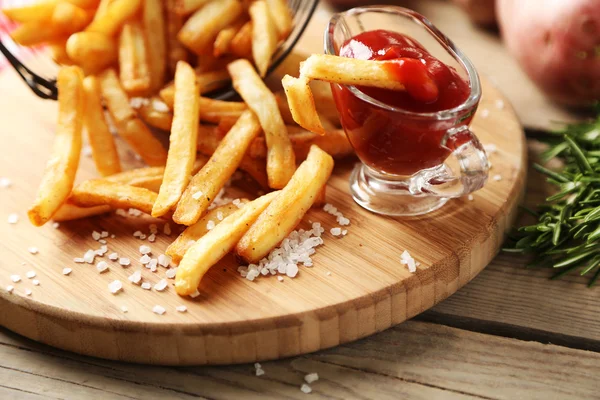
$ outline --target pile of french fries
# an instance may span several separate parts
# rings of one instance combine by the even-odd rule
[[[295,229],[311,206],[324,203],[326,183],[333,169],[333,158],[349,155],[352,150],[339,123],[329,85],[320,81],[311,83],[309,113],[319,121],[319,126],[305,124],[310,130],[297,125],[306,89],[294,98],[294,87],[272,91],[262,78],[278,43],[293,27],[285,1],[192,0],[162,1],[158,0],[47,0],[30,6],[3,10],[8,17],[24,24],[13,33],[14,40],[26,45],[34,45],[51,40],[52,49],[66,65],[58,73],[58,120],[54,145],[35,201],[27,213],[32,223],[38,227],[51,220],[66,221],[98,215],[117,209],[134,209],[187,227],[165,252],[179,265],[175,286],[180,296],[194,293],[207,270],[232,250],[248,262],[258,262]],[[215,200],[238,169],[250,175],[267,194],[252,200],[245,199],[215,207]],[[149,166],[123,172],[111,128],[112,123],[119,135]],[[84,133],[88,140],[100,178],[75,184]],[[225,102],[203,97],[202,93],[218,87],[224,81],[231,81],[242,101]],[[291,55],[278,70],[280,76],[298,71],[301,55]],[[170,131],[168,151],[149,127]],[[197,56],[195,69],[190,63],[190,50]],[[174,82],[163,85],[172,69]],[[58,25],[60,15],[72,25]],[[37,28],[43,28],[44,36],[38,35]]]

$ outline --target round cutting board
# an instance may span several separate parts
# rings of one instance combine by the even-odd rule
[[[52,143],[57,104],[37,99],[11,70],[0,71],[0,102],[2,154],[0,161],[0,177],[10,178],[12,185],[0,191],[0,325],[32,339],[70,351],[103,358],[143,363],[174,365],[240,363],[280,358],[316,351],[370,335],[419,314],[449,296],[477,275],[493,259],[514,219],[516,209],[524,189],[526,169],[526,147],[523,132],[512,109],[499,92],[483,78],[483,100],[472,127],[484,144],[494,144],[497,150],[489,155],[493,166],[488,184],[470,199],[455,199],[436,212],[423,217],[391,218],[372,214],[355,204],[349,195],[348,178],[355,159],[338,162],[327,189],[327,200],[352,221],[344,238],[333,237],[328,230],[338,225],[334,217],[319,209],[311,209],[302,224],[319,221],[326,228],[324,243],[313,257],[314,267],[301,267],[297,278],[278,281],[275,276],[260,277],[252,283],[238,275],[236,260],[230,255],[211,269],[200,285],[201,296],[193,299],[176,296],[171,279],[166,291],[146,290],[126,280],[134,271],[141,269],[144,281],[154,284],[166,276],[164,267],[153,273],[140,264],[139,245],[150,245],[154,258],[163,253],[178,231],[167,237],[162,230],[163,223],[146,217],[121,217],[114,214],[35,229],[28,221],[25,213],[35,195]],[[100,259],[109,263],[109,271],[100,274],[92,264],[75,264],[73,259],[101,245],[91,237],[93,231],[106,231],[116,236],[106,238],[109,252]],[[91,158],[82,154],[78,181],[97,176]],[[132,236],[138,229],[148,235],[150,223],[157,223],[160,231],[154,244]],[[420,264],[416,273],[410,273],[399,257],[407,249]],[[132,265],[124,268],[107,257],[112,251],[132,260]],[[115,279],[122,280],[125,289],[117,295],[110,294],[107,285]],[[141,164],[126,150],[122,155],[124,168],[133,168]],[[317,50],[323,19],[312,37]],[[14,212],[20,217],[16,224],[7,223],[8,216]],[[167,309],[162,316],[151,311],[156,304]],[[35,271],[39,286],[26,277],[28,271]],[[180,304],[187,307],[185,314],[175,310]],[[22,278],[17,284],[10,280],[15,274]],[[67,267],[73,269],[68,277],[61,272]],[[29,253],[29,247],[37,247],[38,254]],[[8,285],[15,286],[11,294],[7,290]]]

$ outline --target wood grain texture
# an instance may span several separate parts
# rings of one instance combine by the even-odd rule
[[[593,374],[600,366],[600,354],[556,346],[495,337],[427,323],[410,321],[366,339],[325,351],[292,359],[262,363],[265,375],[257,377],[251,364],[233,366],[172,368],[134,365],[85,357],[49,348],[0,329],[0,397],[9,399],[80,398],[151,399],[187,399],[198,398],[221,399],[405,399],[576,399],[597,397],[597,386]],[[299,390],[305,374],[317,371],[320,379],[311,385],[313,391],[309,398]]]

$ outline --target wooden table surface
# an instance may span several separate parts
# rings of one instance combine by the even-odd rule
[[[551,271],[524,269],[524,259],[501,253],[479,276],[457,293],[428,312],[415,319],[363,340],[310,355],[262,364],[265,375],[256,377],[252,366],[164,368],[111,362],[59,351],[23,338],[0,328],[0,399],[145,399],[278,399],[299,398],[362,399],[538,399],[600,398],[597,372],[600,368],[600,288],[586,289],[585,280],[577,276],[570,276],[558,281],[547,281]],[[423,9],[437,25],[447,25],[472,35],[472,41],[466,36],[453,36],[474,60],[481,72],[500,82],[508,82],[511,78],[500,71],[500,64],[509,59],[491,33],[473,33],[466,19],[445,3],[421,0],[410,2],[415,9]],[[566,116],[543,101],[532,107],[541,117],[527,125],[544,127],[548,120]],[[533,205],[548,191],[537,174],[530,173],[526,202]],[[299,391],[304,375],[316,371],[321,379],[312,384],[312,394],[307,395]],[[479,54],[475,42],[481,34],[488,38],[483,47],[496,46],[487,54]],[[539,100],[539,94],[517,74],[519,81],[529,91],[522,96]],[[519,109],[525,100],[508,88],[507,94]]]

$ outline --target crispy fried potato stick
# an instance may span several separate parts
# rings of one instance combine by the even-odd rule
[[[73,189],[70,200],[73,204],[82,207],[90,207],[102,205],[107,205],[113,208],[121,208],[125,209],[134,208],[146,213],[150,215],[154,203],[157,197],[156,193],[147,189],[99,179],[85,181]]]
[[[246,261],[252,263],[258,262],[264,257],[295,229],[305,214],[316,200],[331,174],[334,163],[332,157],[323,151],[317,146],[312,146],[307,158],[298,168],[289,183],[264,211],[236,245],[236,253]]]
[[[276,191],[265,195],[245,205],[240,209],[231,214],[202,237],[187,250],[178,267],[175,285],[176,290],[179,295],[190,295],[196,291],[202,278],[209,269],[231,251],[250,226],[269,204],[280,193]]]
[[[138,111],[140,116],[148,125],[166,131],[170,131],[172,125],[173,115],[166,104],[157,98],[151,98],[148,104],[142,104]]]
[[[140,22],[136,20],[131,20],[124,25],[119,36],[119,59],[120,79],[122,86],[129,95],[142,95],[146,94],[150,91],[151,83],[150,69],[148,55],[149,51],[145,36],[144,30]]]
[[[239,209],[237,206],[230,203],[213,209],[209,211],[195,224],[190,226],[184,230],[174,242],[169,245],[165,253],[166,255],[170,256],[172,260],[175,264],[179,264],[185,253],[192,245],[197,240],[206,234],[210,229],[206,228],[209,221],[213,221],[216,226],[225,218]],[[240,201],[244,204],[248,202],[245,198]]]
[[[59,208],[52,218],[53,221],[58,222],[68,221],[80,219],[103,214],[110,212],[112,210],[110,206],[106,205],[103,205],[91,207],[79,207],[70,203],[67,201]]]
[[[200,100],[200,120],[205,122],[218,123],[224,118],[239,118],[247,108],[246,104],[242,102],[237,102],[217,100],[201,97]]]
[[[114,39],[103,34],[94,32],[79,32],[71,35],[66,42],[66,50],[69,57],[73,62],[83,68],[84,72],[88,75],[97,73],[112,65],[116,64],[118,57],[118,48]]]
[[[17,43],[23,46],[33,46],[41,44],[45,42],[59,40],[63,38],[64,34],[60,31],[56,29],[50,24],[44,21],[31,21],[23,24],[19,26],[10,33],[11,38]]]
[[[227,70],[216,70],[214,71],[196,73],[196,79],[198,83],[200,94],[207,93],[226,86],[231,80]],[[168,106],[172,108],[174,103],[174,84],[171,82],[161,90],[159,94],[161,98]]]
[[[128,97],[121,86],[114,70],[110,69],[100,75],[101,94],[117,127],[120,136],[124,138],[149,166],[160,166],[166,164],[167,153],[162,145],[152,134],[143,122],[137,118],[136,113],[130,105]]]
[[[212,54],[212,44],[215,38],[220,31],[228,26],[233,22],[242,14],[243,10],[241,3],[237,0],[212,0],[193,14],[184,25],[178,34],[178,38],[182,44],[197,54]]]
[[[211,0],[175,0],[175,10],[178,14],[183,16],[190,14],[203,6]]]
[[[193,68],[181,60],[178,64],[175,77],[175,98],[173,122],[171,130],[169,150],[163,183],[160,189],[158,198],[152,210],[152,216],[157,217],[165,215],[179,200],[190,181],[191,172],[196,155],[199,120],[199,92]]]
[[[281,188],[285,186],[295,171],[295,157],[286,127],[279,111],[274,94],[267,88],[250,63],[246,60],[238,60],[228,65],[229,72],[232,78],[234,87],[247,104],[250,109],[256,113],[265,134],[268,151],[267,162],[267,173],[269,180],[269,187],[274,188]]]
[[[233,39],[239,31],[244,24],[244,20],[240,20],[239,22],[234,23],[230,26],[222,30],[217,34],[213,47],[213,57],[219,57],[228,53],[230,49],[230,45]]]
[[[293,20],[292,15],[289,8],[286,0],[266,0],[267,5],[271,15],[273,21],[275,25],[280,39],[284,39],[288,37],[293,27]]]
[[[79,67],[64,67],[58,72],[57,85],[59,94],[58,99],[58,119],[53,147],[50,158],[47,164],[38,190],[37,197],[32,206],[28,211],[28,217],[34,226],[42,226],[54,215],[67,198],[72,189],[78,167],[82,144],[82,124],[85,105],[83,82],[83,73]]]
[[[41,1],[17,7],[2,8],[2,13],[9,19],[15,22],[26,23],[40,21],[49,21],[51,18],[58,1],[59,0],[48,0],[44,1]]]
[[[64,40],[58,40],[48,43],[48,47],[50,50],[52,58],[57,64],[64,65],[75,65],[68,55],[66,48],[66,39]]]
[[[249,12],[253,27],[252,32],[252,52],[253,58],[261,77],[265,77],[267,73],[273,55],[277,47],[278,41],[278,35],[277,28],[271,16],[267,3],[263,0],[258,0],[250,4]]]
[[[56,6],[52,15],[51,22],[50,22],[54,28],[66,35],[79,31],[86,27],[91,21],[93,17],[93,13],[67,2],[59,2]]]
[[[112,175],[121,171],[121,167],[119,157],[114,139],[106,122],[102,105],[99,84],[96,76],[89,76],[84,79],[83,83],[85,98],[84,128],[87,133],[89,142],[92,150],[92,154],[96,168],[102,176]]]
[[[94,19],[91,24],[87,26],[86,31],[102,33],[108,36],[112,36],[116,34],[126,21],[133,17],[139,10],[142,4],[142,0],[112,0],[107,6],[105,11],[99,16]]]
[[[248,21],[243,25],[237,33],[232,40],[230,44],[230,49],[231,53],[237,57],[242,58],[248,58],[252,57],[252,31],[253,33],[252,21]]]
[[[281,80],[284,88],[291,113],[295,122],[302,127],[310,131],[325,136],[326,132],[322,125],[316,109],[315,102],[309,84],[308,78],[297,78],[287,75]]]
[[[260,132],[260,124],[255,115],[250,111],[246,111],[219,144],[209,161],[193,178],[181,197],[173,216],[175,222],[188,226],[196,223],[208,208],[218,193],[238,167],[248,147],[252,141]]]
[[[165,21],[163,9],[163,0],[144,0],[142,15],[142,23],[146,38],[148,50],[147,57],[149,66],[150,78],[150,92],[154,93],[164,85],[166,69],[166,40]]]
[[[176,68],[177,61],[188,61],[188,54],[186,49],[177,38],[177,35],[183,25],[183,17],[175,12],[177,0],[166,0],[166,22],[167,59],[166,61],[170,77],[174,75]]]

